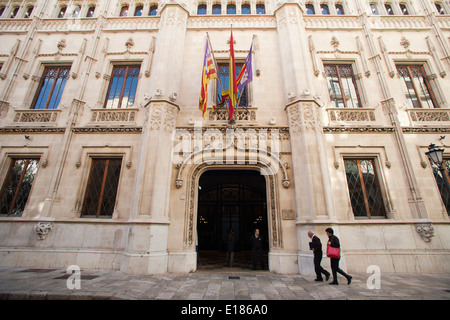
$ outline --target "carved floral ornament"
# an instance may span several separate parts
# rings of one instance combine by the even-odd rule
[[[133,38],[130,37],[125,43],[125,48],[126,46],[127,50],[130,50],[134,45],[135,44]]]
[[[416,230],[424,241],[427,242],[431,242],[432,239],[430,238],[434,237],[435,228],[434,227],[431,223],[424,223],[422,224],[417,224],[416,226]]]
[[[178,173],[175,182],[176,188],[181,188],[183,184],[182,174],[185,167],[189,164],[194,163],[198,163],[198,159],[202,159],[206,163],[212,165],[216,165],[225,163],[231,165],[235,164],[240,165],[243,163],[248,164],[256,164],[260,165],[262,174],[272,176],[276,174],[280,168],[283,176],[282,182],[283,188],[289,188],[290,184],[290,180],[287,173],[288,163],[282,163],[277,154],[273,153],[263,148],[259,148],[257,136],[247,144],[237,134],[228,139],[224,148],[221,143],[215,145],[211,144],[202,149],[186,154],[181,162],[177,163]],[[228,158],[229,150],[234,150],[235,155],[230,159]],[[248,160],[245,155],[248,151]]]
[[[308,103],[300,104],[302,103],[297,103],[290,106],[286,109],[287,111],[291,133],[294,134],[298,133],[302,131],[313,131],[316,129],[322,129],[321,116],[319,108],[315,103]]]
[[[53,229],[54,225],[52,222],[38,222],[37,225],[35,225],[34,229],[38,236],[40,240],[45,240],[49,232]]]

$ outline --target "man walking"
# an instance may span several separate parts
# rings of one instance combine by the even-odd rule
[[[321,265],[322,258],[323,254],[322,249],[322,245],[320,240],[312,231],[308,231],[308,235],[311,239],[311,242],[309,244],[310,248],[313,252],[314,256],[314,265],[316,274],[316,278],[315,281],[321,282],[323,281],[322,274],[322,273],[326,276],[326,281],[328,281],[330,277],[330,273],[324,269]]]
[[[252,256],[253,270],[256,270],[257,265],[257,261],[259,260],[261,265],[261,269],[264,270],[265,266],[263,258],[263,240],[261,235],[259,229],[255,229],[255,231],[250,240],[251,241],[252,251]]]

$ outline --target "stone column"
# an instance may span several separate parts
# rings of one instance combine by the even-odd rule
[[[161,19],[160,28],[156,39],[155,50],[153,58],[154,67],[151,72],[149,82],[149,92],[151,97],[146,106],[145,122],[142,135],[140,156],[136,173],[136,182],[130,219],[137,223],[130,225],[127,247],[123,256],[121,270],[131,274],[154,274],[167,272],[168,258],[167,247],[169,216],[170,189],[173,165],[172,160],[172,134],[175,129],[177,114],[179,109],[177,102],[181,79],[181,72],[183,57],[187,18],[187,12],[180,4],[170,4],[161,8]]]
[[[325,153],[324,136],[321,121],[321,112],[319,104],[314,100],[314,69],[310,58],[309,43],[303,20],[303,13],[301,7],[294,3],[284,3],[275,12],[277,22],[280,53],[285,93],[286,105],[285,109],[288,117],[290,129],[290,136],[293,164],[293,178],[295,189],[296,218],[299,250],[298,255],[299,272],[304,275],[313,273],[312,253],[309,249],[307,231],[314,229],[318,219],[322,222],[334,219],[330,182]]]

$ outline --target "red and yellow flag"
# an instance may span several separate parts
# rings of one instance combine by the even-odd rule
[[[229,105],[228,110],[229,108],[229,117],[230,121],[233,116],[233,115],[237,100],[238,89],[237,88],[236,73],[236,69],[235,62],[233,36],[232,31],[231,29],[230,45],[230,49],[229,70],[229,100],[228,98]]]
[[[202,73],[201,90],[199,102],[199,108],[202,112],[203,119],[207,118],[206,117],[207,105],[207,94],[209,82],[212,79],[217,78],[217,74],[215,68],[213,59],[211,54],[209,42],[209,38],[207,38],[206,45],[203,68]]]

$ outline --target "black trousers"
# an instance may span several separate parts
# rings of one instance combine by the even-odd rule
[[[325,276],[329,276],[331,274],[322,267],[321,266],[322,256],[322,252],[314,254],[314,264],[316,276],[316,279],[321,280],[323,280],[322,276],[322,272]]]
[[[339,262],[340,258],[330,258],[331,266],[333,277],[333,282],[337,282],[337,273],[339,273],[344,276],[348,281],[349,275],[345,273],[342,269],[339,268]]]
[[[263,250],[261,249],[253,249],[252,252],[252,257],[253,269],[256,269],[258,259],[260,261],[261,269],[265,269],[265,266],[263,256]]]

